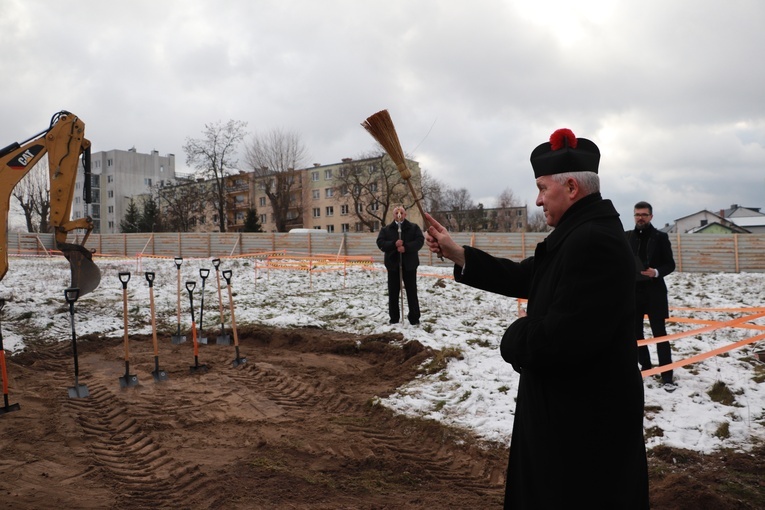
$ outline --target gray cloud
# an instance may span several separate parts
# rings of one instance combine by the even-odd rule
[[[370,151],[375,143],[358,124],[383,107],[390,111],[403,145],[429,172],[452,187],[468,189],[474,200],[489,205],[508,186],[533,209],[536,194],[527,155],[557,127],[568,127],[601,146],[603,194],[615,202],[627,227],[631,223],[631,206],[642,198],[653,203],[659,225],[701,209],[717,210],[734,204],[765,208],[765,69],[751,56],[765,46],[765,5],[755,0],[644,1],[518,2],[491,0],[457,3],[393,0],[388,2],[223,0],[215,3],[196,0],[132,1],[119,4],[88,0],[63,5],[40,0],[7,0],[0,21],[2,62],[0,146],[25,138],[45,128],[52,114],[64,108],[84,118],[94,150],[138,148],[176,154],[179,167],[184,167],[183,141],[200,135],[206,122],[245,120],[251,133],[281,127],[302,134],[314,162],[329,163]]]

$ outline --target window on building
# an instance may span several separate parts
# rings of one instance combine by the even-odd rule
[[[264,225],[266,223],[267,219],[267,215],[265,214],[260,214],[259,217],[260,217],[260,221],[261,225]]]
[[[320,190],[316,189],[314,190],[312,190],[312,197],[315,201],[316,200],[320,199]]]
[[[265,207],[266,205],[266,197],[260,197],[259,200],[259,206],[261,207]]]
[[[311,180],[314,181],[319,181],[319,172],[317,171],[315,171],[311,173]]]
[[[151,186],[152,184],[152,179],[150,178],[146,178],[145,177],[144,182],[146,186]]]
[[[108,213],[113,213],[114,211],[114,206],[108,206]]]
[[[333,188],[325,188],[325,196],[326,198],[330,198],[333,197]]]
[[[114,161],[110,158],[108,159],[107,160],[107,166],[110,167],[112,166],[113,162]]]
[[[112,175],[108,175],[107,178],[107,183],[112,183],[114,179],[113,180],[114,176]]]
[[[100,175],[91,175],[91,187],[94,188],[99,188],[100,186]]]
[[[343,204],[342,206],[341,204],[340,213],[343,217],[344,216],[349,214],[349,205],[345,204]]]
[[[312,214],[314,218],[316,218],[320,217],[320,208],[317,207],[312,209]]]
[[[327,225],[326,229],[328,233],[334,233],[334,225]]]
[[[108,228],[110,229],[114,229],[114,221],[109,221],[108,224]]]
[[[76,197],[75,198],[75,204],[80,204],[81,200],[82,199],[78,196]]]
[[[332,180],[333,176],[332,171],[332,169],[327,169],[325,170],[325,174],[324,176],[325,180]]]
[[[334,207],[332,206],[327,206],[326,209],[326,216],[333,216],[334,212]]]
[[[378,190],[378,186],[377,182],[371,182],[369,188],[371,193],[372,192],[377,192]]]
[[[346,223],[342,223],[344,224],[341,224],[341,231],[345,233],[350,231],[350,224]]]
[[[108,198],[113,198],[114,196],[114,191],[112,190],[108,190],[107,195]]]
[[[370,206],[370,210],[373,211],[378,211],[379,209],[379,202],[373,202]]]
[[[245,201],[245,196],[243,195],[236,195],[235,198],[235,203],[240,205],[244,203]]]

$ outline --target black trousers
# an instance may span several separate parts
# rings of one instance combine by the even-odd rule
[[[417,293],[416,278],[416,269],[414,270],[403,270],[403,280],[408,308],[408,313],[407,317],[411,324],[415,324],[419,322],[420,316],[420,311]],[[399,305],[401,285],[399,270],[388,270],[388,278],[387,278],[389,298],[389,313],[391,322],[399,322],[401,315],[401,311]]]
[[[665,320],[664,314],[656,314],[650,305],[650,300],[647,292],[638,291],[636,294],[636,301],[635,332],[637,340],[644,339],[644,316],[648,315],[650,327],[654,338],[658,338],[666,335]],[[659,367],[672,363],[671,346],[669,341],[656,343]],[[643,371],[652,368],[651,358],[648,346],[640,346],[638,349],[638,361]],[[672,382],[673,378],[673,371],[669,370],[661,373],[663,382]]]

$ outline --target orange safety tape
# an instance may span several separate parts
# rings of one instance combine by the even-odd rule
[[[765,338],[765,334],[761,334],[750,338],[733,343],[723,347],[717,348],[707,352],[692,356],[683,360],[652,368],[641,372],[642,376],[645,378],[659,373],[677,368],[704,360],[709,358],[756,342]]]
[[[638,346],[648,345],[678,339],[702,333],[706,333],[727,327],[737,327],[742,324],[758,318],[765,317],[765,312],[761,313],[753,314],[728,321],[714,323],[704,327],[655,338],[638,340]]]

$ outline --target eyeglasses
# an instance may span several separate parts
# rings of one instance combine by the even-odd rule
[[[647,213],[636,213],[635,212],[634,217],[639,218],[643,218],[651,216],[651,214]]]

